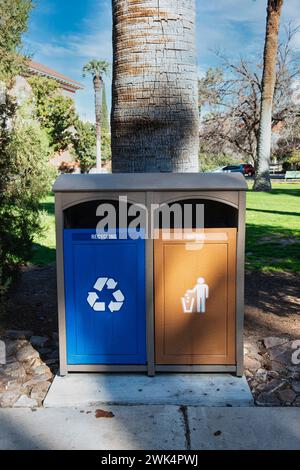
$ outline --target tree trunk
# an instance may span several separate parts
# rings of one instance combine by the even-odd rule
[[[113,0],[114,43],[113,95],[112,118],[112,166],[114,172],[198,172],[199,130],[198,89],[195,37],[195,0]]]
[[[96,127],[96,168],[97,172],[101,172],[102,168],[101,153],[101,137],[102,115],[102,78],[98,76],[95,76],[93,82],[94,82],[95,100]]]
[[[276,66],[278,47],[278,41],[281,10],[282,10],[283,0],[268,0],[266,33],[264,55],[264,65],[262,83],[262,93],[260,119],[259,135],[258,144],[257,157],[258,165],[256,177],[254,185],[254,190],[259,191],[267,191],[271,190],[271,183],[269,169],[270,165],[271,149],[272,127],[272,114],[273,102],[276,79]]]

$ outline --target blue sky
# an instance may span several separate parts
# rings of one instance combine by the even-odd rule
[[[85,89],[77,94],[76,99],[77,109],[83,119],[92,121],[94,117],[93,93],[90,79],[82,79],[82,66],[92,58],[107,59],[110,63],[112,59],[111,29],[112,29],[111,0],[36,0],[36,7],[31,18],[29,30],[25,37],[26,51],[33,55],[34,59],[84,84]],[[199,74],[203,74],[208,67],[218,65],[213,49],[220,48],[226,55],[237,59],[241,56],[251,59],[263,46],[267,0],[197,0],[197,34]],[[299,0],[285,0],[282,24],[292,21],[294,25],[300,25],[300,15]],[[110,89],[110,79],[107,79],[108,100],[111,96]],[[296,44],[300,49],[300,33],[296,39]]]

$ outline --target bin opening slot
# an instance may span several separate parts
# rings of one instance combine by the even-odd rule
[[[106,217],[107,213],[104,206],[109,205],[113,207],[115,216],[112,220],[116,220],[115,229],[123,228],[127,228],[125,224],[122,223],[122,217],[120,217],[120,210],[119,201],[115,200],[94,200],[81,203],[64,210],[64,229],[96,229],[98,223]],[[127,203],[127,226],[137,217],[130,214],[130,208],[134,205],[130,203]],[[104,215],[103,216],[97,215],[100,206],[102,207],[101,211]],[[133,212],[139,209],[137,207]]]
[[[172,211],[172,206],[177,205],[181,206],[181,213],[182,217],[179,223],[181,223],[182,227],[194,229],[199,228],[238,228],[238,210],[228,204],[206,199],[187,199],[183,200],[173,201],[165,205],[170,209],[170,218],[164,218],[161,210],[156,218],[155,216],[155,227],[160,229],[167,228],[173,229],[178,228],[178,213],[175,217],[175,212]],[[197,209],[197,205],[204,205],[204,226],[202,227],[197,226],[197,211],[199,215],[199,212]],[[190,212],[190,208],[192,208],[192,217],[188,227],[186,224],[188,218],[185,218],[185,209]],[[165,224],[170,225],[169,228]]]

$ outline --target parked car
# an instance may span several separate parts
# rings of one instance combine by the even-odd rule
[[[212,171],[215,173],[224,172],[237,173],[241,173],[245,176],[254,176],[255,174],[255,168],[250,164],[238,164],[234,165],[228,165],[223,167],[219,167]]]

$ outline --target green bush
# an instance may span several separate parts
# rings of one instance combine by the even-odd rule
[[[2,274],[1,285],[6,285],[6,280],[17,267],[30,259],[33,238],[41,229],[41,224],[39,206],[40,199],[49,191],[51,182],[54,176],[54,170],[50,169],[48,161],[49,155],[49,142],[47,136],[38,123],[24,118],[21,112],[15,116],[14,112],[16,111],[11,99],[6,97],[6,106],[0,106],[0,217],[1,221],[0,238],[0,263]]]

